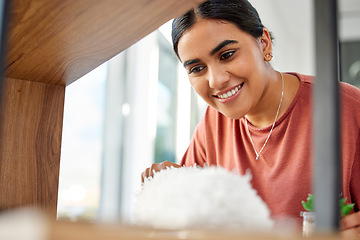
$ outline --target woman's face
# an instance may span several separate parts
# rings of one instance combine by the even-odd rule
[[[241,30],[233,24],[229,22],[221,20],[202,19],[195,24],[183,34],[178,43],[178,51],[180,59],[187,71],[191,85],[196,92],[204,99],[206,103],[222,113],[229,118],[238,119],[249,113],[255,113],[261,110],[261,101],[266,93],[268,86],[266,66],[264,59],[265,51],[271,42],[268,35],[264,35],[258,39]]]

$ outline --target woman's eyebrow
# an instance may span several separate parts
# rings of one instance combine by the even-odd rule
[[[225,40],[223,41],[214,48],[210,53],[211,57],[213,55],[224,47],[230,44],[238,43],[238,41],[234,40]],[[200,62],[200,59],[194,59],[186,61],[183,64],[184,68],[185,67],[192,64]]]
[[[200,62],[200,59],[192,59],[194,60],[189,60],[184,62],[183,65],[185,67],[192,64]]]
[[[214,55],[216,53],[224,47],[230,44],[237,43],[239,42],[235,40],[225,40],[223,41],[219,44],[210,52],[210,56]]]

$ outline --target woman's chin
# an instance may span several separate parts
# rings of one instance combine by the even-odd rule
[[[236,114],[232,112],[221,112],[222,114],[228,118],[236,120],[236,119],[240,119],[245,116],[242,114]]]

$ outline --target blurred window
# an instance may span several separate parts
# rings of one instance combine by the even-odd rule
[[[360,41],[345,41],[341,43],[341,59],[340,63],[341,67],[341,80],[349,83],[360,88]]]
[[[100,173],[102,157],[103,114],[107,65],[103,64],[85,76],[66,87],[61,154],[60,171],[58,198],[58,218],[79,219],[83,218],[88,219],[94,219],[97,214],[100,196]]]
[[[162,29],[154,32],[107,62],[67,87],[65,104],[62,145],[58,207],[58,218],[113,221],[124,220],[131,220],[131,211],[134,194],[141,186],[140,178],[141,172],[155,162],[169,161],[178,162],[185,151],[191,138],[191,133],[199,118],[198,107],[198,98],[194,97],[184,69],[173,52],[169,37],[168,27],[164,30],[165,24]]]

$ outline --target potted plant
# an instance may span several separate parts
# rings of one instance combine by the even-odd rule
[[[309,236],[314,231],[316,218],[314,210],[314,195],[312,194],[308,194],[307,201],[301,201],[303,207],[306,211],[301,212],[300,214],[303,218],[303,235],[305,236]],[[340,212],[340,213],[342,217],[348,215],[353,208],[355,204],[346,204],[346,198],[340,198],[339,202]]]

